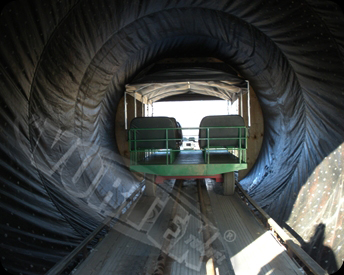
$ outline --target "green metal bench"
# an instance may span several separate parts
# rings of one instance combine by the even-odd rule
[[[130,125],[129,137],[130,155],[131,160],[137,163],[151,155],[158,152],[165,152],[167,163],[173,163],[174,160],[179,151],[180,145],[182,141],[181,130],[179,130],[177,121],[173,118],[167,117],[138,117],[133,119]]]
[[[221,115],[217,116],[207,116],[203,118],[200,124],[199,137],[199,147],[203,150],[205,160],[209,163],[210,154],[217,151],[222,150],[230,151],[234,154],[239,158],[239,164],[243,161],[246,162],[246,158],[247,138],[246,129],[244,120],[241,116],[237,115]]]
[[[162,124],[157,124],[153,127],[141,121],[140,125],[133,123],[129,133],[130,153],[131,158],[130,169],[134,171],[163,176],[207,176],[227,173],[247,168],[246,155],[246,136],[246,127],[241,125],[241,121],[239,126],[211,126],[207,127],[175,128],[171,127],[161,128]],[[200,145],[203,147],[199,150],[181,150],[178,144],[182,136],[175,133],[181,130],[195,130],[200,132]],[[151,121],[159,121],[149,118],[142,118]],[[234,136],[229,133],[238,133]],[[221,135],[215,135],[218,131]],[[150,126],[152,128],[142,128]],[[203,131],[205,134],[203,138]]]

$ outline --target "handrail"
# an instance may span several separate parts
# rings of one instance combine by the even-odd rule
[[[174,152],[180,152],[180,149],[175,149],[169,148],[169,142],[181,140],[181,138],[169,137],[169,130],[206,130],[206,137],[198,137],[198,141],[206,141],[207,146],[198,150],[208,153],[205,157],[206,164],[210,164],[209,154],[210,150],[214,150],[216,148],[220,148],[228,150],[233,150],[238,152],[239,163],[246,163],[247,135],[247,126],[203,126],[201,127],[179,127],[169,128],[171,127],[163,128],[133,128],[129,129],[129,146],[130,158],[135,164],[137,161],[137,153],[142,152],[153,152],[150,150],[166,150],[166,165],[170,165],[169,161],[168,154]],[[210,137],[210,129],[238,129],[238,137]],[[165,131],[165,137],[144,139],[137,139],[137,131]],[[137,143],[139,142],[161,142],[165,141],[165,148],[147,148],[137,149]],[[210,141],[217,141],[219,140],[238,140],[238,146],[210,146]],[[242,133],[241,129],[245,129],[245,133],[242,137]],[[245,142],[245,148],[243,148],[242,143],[243,139]],[[172,161],[172,154],[171,156],[171,163]]]
[[[313,274],[318,275],[328,275],[327,271],[325,270],[298,245],[296,244],[297,240],[293,239],[262,209],[247,193],[240,184],[236,183],[237,187],[246,198],[252,206],[254,206],[264,218],[269,226],[275,231],[284,242],[287,248],[288,254],[295,254],[300,260]]]
[[[133,142],[141,141],[145,142],[154,141],[162,141],[175,140],[179,140],[179,138],[168,138],[168,130],[207,130],[208,134],[209,133],[209,129],[240,129],[246,129],[246,132],[247,132],[247,127],[245,126],[211,126],[207,127],[195,127],[179,128],[181,127],[173,128],[133,128],[129,130],[129,142],[135,141]],[[150,131],[165,130],[167,135],[166,138],[154,139],[150,139],[138,140],[136,137],[136,132],[139,131]],[[210,138],[207,134],[207,138],[199,138],[199,140],[208,140],[206,141],[213,140],[246,140],[247,142],[247,133],[246,133],[244,137],[241,137],[241,131],[239,131],[239,137],[225,138],[226,137],[216,138]],[[131,138],[131,132],[134,132],[134,139]]]
[[[133,139],[128,141],[138,141],[145,142],[160,141],[164,141],[168,140],[171,141],[176,140],[180,140],[180,138],[167,138],[169,139],[163,138],[159,138],[161,139]],[[236,138],[209,138],[209,140],[240,140],[246,140],[246,138],[245,137],[239,138],[240,137]],[[208,138],[199,138],[199,140],[208,140]],[[241,148],[244,149],[246,148]],[[211,148],[210,146],[209,148]]]
[[[209,129],[213,129],[230,128],[248,128],[245,126],[201,126],[199,127],[175,127],[157,128],[133,128],[129,129],[129,131],[136,130],[178,130],[176,129],[185,130],[205,130],[209,128]]]

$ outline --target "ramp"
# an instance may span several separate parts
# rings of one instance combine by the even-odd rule
[[[222,196],[222,191],[217,185],[207,184],[208,202],[206,216],[201,213],[197,186],[195,181],[186,181],[179,190],[158,188],[157,197],[150,197],[142,196],[123,216],[84,262],[75,270],[74,275],[133,274],[159,274],[194,275],[201,274],[207,275],[206,264],[209,258],[214,259],[214,268],[217,274],[225,275],[284,274],[303,274],[294,261],[290,258],[285,249],[270,232],[264,229],[237,194],[233,196]],[[205,227],[211,228],[208,240],[204,238]],[[206,243],[211,244],[212,252],[207,254],[206,249]],[[162,256],[166,256],[165,260],[161,261]]]

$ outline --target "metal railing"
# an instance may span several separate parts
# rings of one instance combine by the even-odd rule
[[[193,150],[203,151],[206,164],[210,164],[210,153],[218,151],[227,151],[238,158],[238,163],[246,163],[247,159],[246,151],[247,149],[247,127],[243,126],[213,126],[211,127],[199,127],[177,128],[135,128],[129,130],[129,140],[130,162],[131,165],[135,165],[140,161],[156,153],[165,154],[166,158],[166,165],[171,165],[179,152],[183,150],[182,148],[174,148],[170,145],[171,141],[177,143],[182,141],[182,137],[169,136],[169,131],[196,130],[200,131],[205,130],[206,132],[206,137],[201,138],[201,137],[194,135],[197,142],[206,141],[206,146],[202,148]],[[211,130],[214,129],[237,129],[239,134],[235,137],[211,137]],[[151,131],[153,137],[153,133],[159,131],[164,132],[164,138],[138,138],[138,131]],[[237,141],[237,146],[220,146],[222,145],[211,146],[211,141],[227,141],[232,140]],[[163,142],[165,146],[153,146],[149,148],[145,146],[138,146],[139,143],[147,144],[152,142],[158,144]]]

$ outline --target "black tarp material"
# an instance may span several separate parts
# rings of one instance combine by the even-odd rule
[[[249,80],[259,99],[263,111],[265,131],[263,145],[256,164],[241,184],[258,203],[277,221],[299,237],[306,251],[331,273],[338,269],[343,260],[343,159],[344,123],[344,13],[333,1],[319,0],[230,0],[206,1],[134,0],[130,1],[104,0],[95,1],[89,0],[20,0],[12,2],[1,11],[0,24],[0,119],[1,187],[0,196],[1,218],[0,229],[1,263],[12,274],[43,274],[71,250],[111,211],[133,192],[138,184],[134,178],[122,165],[122,159],[118,156],[114,130],[116,107],[125,90],[125,85],[133,80],[139,71],[159,60],[168,57],[215,57],[229,64],[245,78]]]

